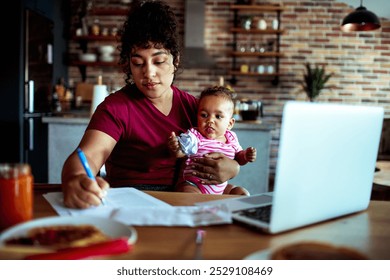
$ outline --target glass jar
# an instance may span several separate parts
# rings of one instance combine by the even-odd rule
[[[29,164],[21,163],[0,163],[0,231],[19,223],[31,220],[33,216],[33,176],[31,173],[31,168]]]
[[[100,21],[97,19],[96,18],[93,22],[93,24],[91,26],[91,35],[97,36],[100,35]]]

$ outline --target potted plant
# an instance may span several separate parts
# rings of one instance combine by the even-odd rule
[[[327,74],[325,70],[325,66],[319,67],[321,66],[316,65],[313,67],[309,64],[311,63],[306,63],[305,66],[304,80],[301,83],[303,90],[306,94],[310,102],[313,102],[320,94],[321,90],[326,89],[324,88],[329,88],[326,84],[330,78],[333,74],[334,73],[331,73]]]

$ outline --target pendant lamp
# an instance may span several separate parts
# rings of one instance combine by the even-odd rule
[[[367,10],[362,4],[363,0],[361,0],[360,5],[356,10],[346,16],[342,22],[340,29],[345,32],[362,31],[370,31],[375,30],[381,27],[380,21],[376,15],[372,12]]]

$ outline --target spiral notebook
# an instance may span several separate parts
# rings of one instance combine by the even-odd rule
[[[369,204],[384,114],[383,107],[348,105],[325,103],[314,103],[291,101],[286,103],[283,112],[279,149],[276,170],[274,191],[269,193],[255,195],[248,197],[233,198],[211,202],[211,204],[222,203],[226,204],[231,212],[233,220],[242,223],[255,227],[269,233],[277,233],[316,223],[367,209]]]

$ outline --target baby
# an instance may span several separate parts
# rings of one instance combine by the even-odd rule
[[[235,121],[233,117],[234,103],[232,97],[232,91],[225,87],[215,86],[202,91],[199,101],[197,120],[198,127],[190,128],[186,133],[182,133],[178,138],[173,131],[169,139],[168,146],[177,158],[188,157],[186,161],[185,167],[176,187],[176,191],[189,192],[193,192],[207,194],[232,194],[249,195],[248,191],[244,188],[240,187],[227,187],[228,182],[224,182],[220,184],[212,185],[203,184],[202,179],[193,175],[190,166],[194,157],[201,157],[205,154],[213,152],[220,152],[224,154],[228,157],[236,160],[240,165],[244,165],[249,162],[254,162],[256,159],[256,149],[253,147],[249,147],[245,150],[241,148],[236,134],[231,130]],[[208,178],[212,180],[212,174]]]

